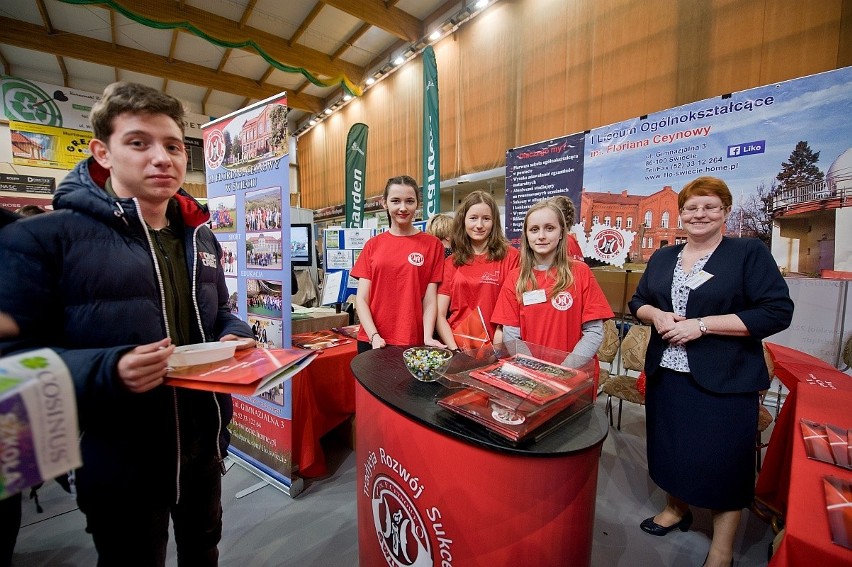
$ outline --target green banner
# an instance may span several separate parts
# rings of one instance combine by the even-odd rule
[[[440,163],[439,156],[440,152],[439,133],[439,106],[437,64],[432,46],[427,46],[423,53],[423,83],[424,87],[423,136],[423,218],[428,219],[440,212]]]
[[[345,209],[345,227],[350,228],[361,228],[363,221],[365,189],[366,154],[368,131],[368,126],[362,123],[356,123],[350,129],[347,137],[345,153],[345,188],[346,192]]]

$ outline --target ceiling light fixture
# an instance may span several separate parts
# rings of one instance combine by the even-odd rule
[[[454,32],[462,25],[474,17],[491,4],[490,0],[463,0],[460,10],[439,24],[437,28],[425,37],[408,45],[404,51],[391,60],[385,59],[383,64],[379,67],[374,67],[370,75],[364,81],[366,87],[370,87],[393,72],[408,60],[420,53],[429,45]],[[328,115],[332,114],[335,109],[349,102],[353,98],[350,94],[346,94],[321,114],[310,119],[308,123],[297,130],[296,134],[305,133]]]

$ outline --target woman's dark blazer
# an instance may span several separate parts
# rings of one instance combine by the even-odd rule
[[[742,320],[750,334],[744,337],[725,336],[708,334],[685,344],[691,373],[701,387],[716,393],[754,392],[768,388],[770,382],[762,351],[762,339],[787,328],[790,324],[794,307],[787,285],[767,247],[757,239],[724,237],[703,269],[714,276],[698,288],[690,291],[686,309],[687,319],[714,315],[735,314]],[[652,255],[629,306],[634,316],[639,308],[647,304],[668,312],[672,311],[671,287],[677,258],[684,245],[664,247]],[[652,325],[645,366],[646,373],[650,376],[658,369],[662,354],[667,344]]]

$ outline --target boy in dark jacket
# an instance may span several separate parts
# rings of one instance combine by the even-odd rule
[[[249,326],[229,313],[220,246],[206,223],[209,212],[180,188],[185,178],[187,159],[183,139],[183,108],[177,99],[140,84],[116,83],[108,86],[90,113],[94,134],[90,147],[92,157],[78,164],[60,185],[54,198],[54,212],[13,223],[0,234],[0,311],[10,314],[21,331],[18,337],[0,343],[3,352],[47,346],[57,351],[71,371],[76,389],[84,466],[76,474],[78,500],[99,555],[98,566],[164,565],[170,517],[173,521],[179,565],[217,565],[222,526],[221,473],[232,409],[230,396],[164,386],[168,358],[178,345],[236,339],[244,349],[255,346]]]

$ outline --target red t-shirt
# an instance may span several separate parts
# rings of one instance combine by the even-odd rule
[[[444,266],[444,278],[437,293],[450,297],[449,313],[447,319],[452,330],[478,306],[481,310],[484,322],[489,326],[489,335],[493,338],[496,325],[491,322],[491,317],[502,286],[511,271],[519,266],[519,252],[510,246],[506,255],[501,261],[488,261],[485,254],[474,256],[472,262],[456,267],[453,263],[453,257],[446,258]]]
[[[351,273],[351,277],[368,279],[371,283],[369,305],[373,320],[380,335],[389,345],[406,346],[423,344],[423,301],[428,283],[441,283],[443,271],[444,248],[439,239],[422,231],[410,236],[398,236],[384,232],[368,240]],[[362,325],[358,335],[358,340],[370,342]]]
[[[577,261],[584,262],[584,258],[583,253],[576,238],[573,234],[568,234],[565,239],[566,241],[567,255],[569,259]]]
[[[522,340],[560,350],[570,353],[582,336],[582,324],[594,320],[612,318],[613,313],[604,294],[586,263],[576,262],[570,265],[575,281],[569,288],[550,298],[550,291],[554,282],[553,276],[547,277],[547,272],[534,270],[539,289],[545,288],[548,299],[541,303],[525,305],[518,301],[515,292],[515,286],[521,271],[515,269],[505,281],[491,320],[496,324],[519,327]]]

